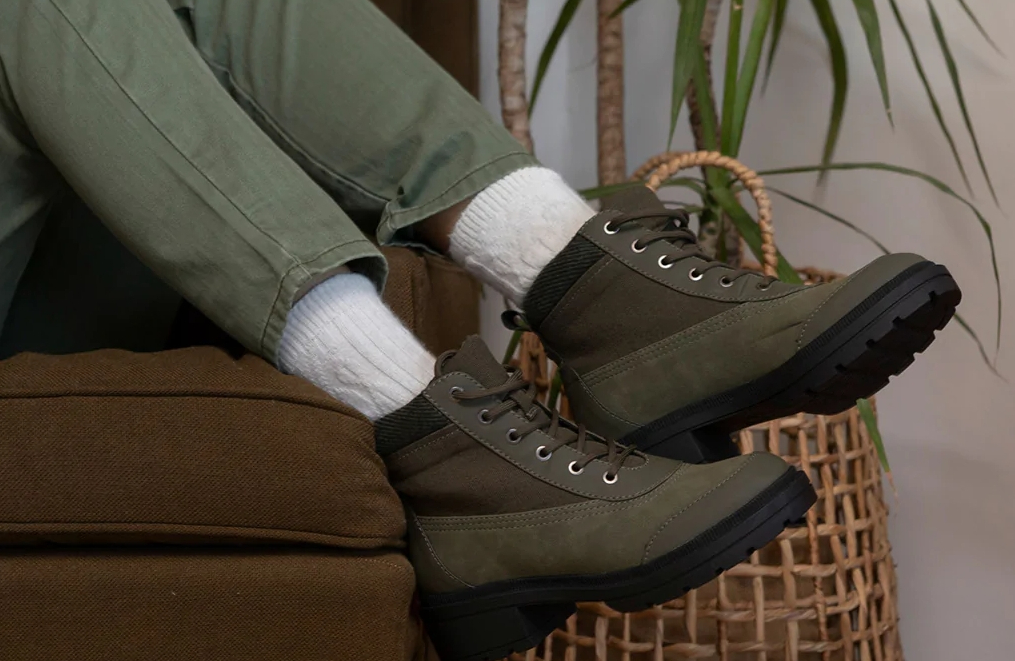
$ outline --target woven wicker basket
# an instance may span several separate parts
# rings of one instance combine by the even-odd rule
[[[809,474],[820,499],[807,515],[807,527],[784,531],[777,540],[707,585],[665,605],[641,613],[623,614],[597,603],[582,604],[563,630],[555,631],[539,648],[511,657],[515,660],[538,661],[709,659],[754,661],[797,660],[901,661],[902,653],[897,630],[896,581],[887,530],[887,514],[877,453],[855,408],[834,416],[795,415],[740,431],[738,441],[743,452],[766,450],[777,454]],[[705,166],[725,167],[736,175],[755,199],[762,235],[764,264],[754,267],[772,275],[777,259],[770,220],[771,208],[760,177],[737,161],[713,152],[679,153],[666,153],[649,160],[635,175],[654,189],[682,168]],[[521,340],[515,364],[545,391],[551,379],[551,367],[537,337],[527,332]],[[803,269],[800,274],[809,282],[824,282],[838,276],[814,269]],[[567,414],[566,397],[561,400],[562,413]]]

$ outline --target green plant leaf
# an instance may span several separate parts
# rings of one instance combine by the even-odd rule
[[[542,50],[537,67],[532,92],[530,98],[528,111],[531,116],[547,70],[563,35],[573,18],[582,0],[567,0],[562,8],[555,24]]]
[[[673,177],[662,182],[659,188],[674,187],[681,187],[693,190],[704,200],[707,195],[705,181],[699,178],[687,177]]]
[[[583,197],[588,200],[597,199],[611,195],[615,193],[639,186],[644,186],[644,182],[640,181],[631,181],[621,183],[583,189],[576,191]]]
[[[641,181],[634,181],[592,188],[577,191],[586,199],[597,199],[611,195],[628,189],[646,185]],[[706,192],[701,180],[689,177],[674,177],[663,182],[662,187],[673,186],[684,187],[694,190],[703,198]]]
[[[856,11],[864,32],[871,58],[877,77],[886,113],[890,123],[894,126],[889,91],[879,18],[877,10],[873,0],[853,0]]]
[[[788,0],[776,0],[776,4],[773,16],[773,24],[770,44],[768,52],[764,79],[762,87],[763,94],[766,89],[771,75],[775,54],[780,42],[785,21],[786,12],[788,5]]]
[[[999,378],[1007,383],[1008,379],[1003,376],[996,368],[989,357],[985,347],[975,332],[962,316],[956,313],[954,317],[955,321],[959,324],[974,341],[983,360],[991,371]]]
[[[639,0],[624,0],[610,15],[611,18],[618,16],[632,5]]]
[[[732,221],[752,252],[761,264],[765,262],[761,248],[762,244],[760,227],[739,202],[734,194],[726,187],[710,189],[710,194]],[[779,252],[777,274],[780,280],[791,283],[800,284],[802,280],[796,271]]]
[[[730,10],[724,80],[723,100],[721,130],[721,151],[725,154],[733,154],[729,150],[729,145],[735,105],[738,73],[738,68],[740,57],[741,30],[743,14],[743,5],[736,1],[731,3]]]
[[[859,162],[857,163],[840,163],[775,169],[757,172],[762,176],[772,176],[788,174],[818,172],[825,170],[874,170],[892,172],[919,179],[931,185],[947,195],[959,201],[973,212],[988,240],[997,295],[997,317],[995,359],[1000,345],[1002,318],[1002,304],[1001,287],[995,245],[991,226],[978,208],[942,181],[924,173],[904,167],[875,162]]]
[[[883,469],[894,491],[895,488],[890,467],[887,456],[874,412],[869,400],[865,399],[859,399],[856,403],[858,410],[868,432],[869,437],[874,445]]]
[[[993,41],[974,13],[964,0],[958,0],[959,4],[987,42],[997,52],[1004,57],[1004,54],[994,41]]]
[[[755,84],[758,70],[761,62],[764,43],[774,6],[774,0],[758,0],[752,25],[739,76],[736,85],[736,94],[732,119],[727,138],[727,127],[723,128],[723,141],[728,141],[728,150],[723,152],[735,157],[739,152],[749,104]]]
[[[517,330],[512,333],[507,346],[502,363],[504,365],[509,365],[516,352],[522,336],[523,330]]]
[[[711,112],[701,112],[700,117],[702,136],[705,149],[714,151],[720,149],[720,140],[717,132],[718,128],[715,123],[715,118]],[[709,89],[708,65],[705,56],[704,48],[699,44],[696,50],[692,75],[695,86],[699,89]],[[726,171],[718,168],[710,167],[705,169],[705,182],[708,190],[713,190],[719,188],[729,188],[729,177]],[[707,196],[702,194],[703,201],[707,202]]]
[[[707,65],[704,49],[700,43],[696,43],[692,56],[692,65],[691,77],[697,89],[706,90],[710,88]],[[720,149],[720,141],[714,115],[710,112],[701,112],[700,116],[703,141],[706,149],[715,151]],[[710,168],[708,172],[713,173],[713,180],[717,176],[714,168]]]
[[[700,36],[707,4],[707,0],[682,0],[676,37],[672,86],[671,119],[667,145],[671,144],[680,112],[695,65],[696,59],[695,53],[701,51]],[[702,91],[710,88],[701,86]]]
[[[823,215],[845,226],[864,237],[877,247],[885,254],[889,254],[891,251],[873,236],[853,223],[844,218],[808,201],[786,192],[768,185],[764,188],[770,193],[775,194]]]
[[[741,235],[760,263],[764,263],[760,228],[757,223],[743,207],[731,189],[727,173],[723,170],[715,168],[707,168],[706,181],[708,188],[708,195],[730,218]],[[700,45],[696,51],[695,66],[693,74],[695,83],[701,89],[707,89],[707,74],[704,52]],[[702,113],[702,132],[706,148],[714,150],[718,141],[714,122],[709,113]],[[783,281],[797,283],[802,282],[798,274],[780,253],[778,257],[777,277]],[[708,201],[703,195],[703,200]]]
[[[819,213],[853,230],[867,239],[873,244],[884,254],[888,254],[892,252],[873,236],[853,223],[831,212],[812,203],[766,184],[766,190],[770,193],[778,195]],[[982,342],[975,331],[970,327],[960,315],[956,314],[955,319],[976,344],[980,354],[988,368],[997,376],[1005,380],[992,363]]]
[[[967,107],[961,83],[960,75],[957,66],[950,50],[942,24],[931,0],[927,0],[927,5],[931,15],[931,19],[934,30],[941,48],[965,124],[968,131],[983,175],[995,204],[1000,205],[982,155],[980,147]]]
[[[546,405],[550,410],[555,410],[557,407],[557,401],[562,389],[562,377],[559,368],[554,371],[555,372],[550,384],[547,398]]]
[[[848,92],[849,78],[846,51],[829,0],[810,0],[829,48],[834,86],[832,108],[822,158],[822,164],[830,163],[836,147],[838,140]],[[821,172],[819,178],[819,182],[824,180],[827,173]]]
[[[972,195],[972,190],[970,182],[955,142],[945,121],[938,101],[927,77],[913,39],[895,0],[888,0],[899,28],[903,35],[908,47],[912,60],[927,96],[932,110],[938,124],[949,146],[964,183],[966,190]]]

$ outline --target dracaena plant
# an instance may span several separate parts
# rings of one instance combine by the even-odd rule
[[[791,0],[752,0],[753,16],[745,22],[744,0],[679,0],[679,17],[676,25],[668,142],[686,151],[688,144],[734,157],[739,155],[751,100],[758,85],[764,86],[772,72]],[[990,224],[975,205],[942,180],[909,168],[882,162],[838,162],[834,159],[849,90],[849,62],[866,61],[875,71],[888,122],[893,122],[887,68],[905,63],[886,62],[882,44],[882,14],[872,0],[832,2],[828,0],[792,0],[794,10],[814,12],[827,45],[833,89],[828,127],[818,164],[758,172],[769,179],[790,173],[818,173],[820,183],[832,170],[876,170],[918,179],[963,203],[970,211],[970,221],[978,223],[989,246],[997,297],[997,324],[993,358],[969,324],[959,316],[956,320],[976,343],[987,366],[993,371],[1000,340],[1002,304],[996,256]],[[972,197],[971,180],[924,66],[930,54],[947,68],[951,85],[950,95],[962,114],[964,139],[969,139],[976,157],[976,169],[997,204],[997,199],[967,107],[960,74],[934,0],[926,0],[919,19],[929,21],[939,46],[935,53],[922,53],[913,41],[907,20],[896,0],[887,0],[891,15],[888,19],[908,46],[909,62],[919,79],[944,141],[949,145],[963,189]],[[761,240],[758,225],[738,201],[736,182],[724,171],[709,168],[701,178],[683,176],[669,180],[664,185],[687,187],[698,194],[701,203],[692,205],[700,218],[702,235],[721,236],[729,225],[760,260]],[[528,111],[535,107],[544,77],[559,42],[583,0],[566,0],[538,61]],[[890,252],[875,237],[836,213],[769,185],[768,191],[856,231],[884,253]],[[729,2],[726,51],[721,78],[711,70],[711,44],[720,11]],[[840,31],[840,22],[855,21],[865,34],[866,53],[848,53]],[[693,142],[673,141],[677,121],[685,106],[690,106]],[[956,3],[995,51],[997,47],[965,0],[936,0]],[[885,461],[869,402],[861,401],[858,406]],[[778,277],[791,281],[800,281],[796,270],[780,255]],[[583,191],[588,198],[601,197],[631,184],[617,184]],[[614,16],[627,10],[641,0],[625,0],[617,5]],[[718,258],[725,258],[726,241],[714,242]],[[721,82],[721,96],[716,93],[717,82]]]

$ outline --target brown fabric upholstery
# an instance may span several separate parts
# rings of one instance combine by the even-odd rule
[[[386,481],[383,465],[374,451],[370,422],[300,379],[283,375],[258,358],[248,356],[236,361],[218,349],[195,348],[146,355],[110,350],[56,357],[25,353],[0,363],[0,531],[0,541],[17,541],[19,535],[70,536],[77,540],[114,535],[118,541],[172,539],[303,541],[349,548],[396,547],[403,533],[403,516],[397,497]]]
[[[395,313],[422,341],[425,346],[436,355],[444,351],[458,348],[466,336],[479,333],[479,303],[481,288],[477,281],[449,260],[429,254],[416,252],[401,248],[386,247],[381,250],[389,262],[390,272],[383,299]]]
[[[5,661],[384,661],[412,658],[420,632],[410,609],[415,581],[407,558],[398,554],[342,555],[326,549],[238,549],[141,547],[130,549],[90,549],[0,550],[0,657]]]
[[[23,353],[0,363],[0,614],[0,660],[160,661],[182,659],[264,661],[390,660],[426,654],[409,607],[415,583],[409,562],[400,553],[405,516],[373,447],[373,429],[367,420],[302,380],[284,375],[253,355],[237,359],[218,349],[201,347],[147,354],[113,350],[58,356]],[[392,268],[385,299],[433,352],[451,348],[478,329],[478,288],[473,280],[444,260],[401,249],[386,249]]]

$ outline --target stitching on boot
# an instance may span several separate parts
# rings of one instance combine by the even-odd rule
[[[580,278],[582,281],[580,285],[567,292],[561,300],[546,317],[540,325],[541,328],[545,328],[548,324],[552,324],[555,319],[565,314],[567,308],[571,306],[579,293],[593,280],[595,276],[607,266],[612,260],[612,255],[605,255],[600,261],[598,266],[595,266],[588,272]]]
[[[443,440],[452,435],[457,431],[457,427],[451,427],[438,436],[410,450],[411,445],[403,449],[408,451],[403,454],[399,454],[400,451],[390,455],[387,459],[388,463],[402,460]]]
[[[469,588],[474,587],[473,585],[463,580],[448,569],[438,556],[430,541],[428,536],[422,526],[418,517],[414,513],[410,513],[415,523],[416,528],[426,545],[431,557],[444,573],[455,582]]]
[[[574,372],[575,376],[585,393],[602,412],[605,413],[617,421],[629,426],[638,427],[641,425],[624,418],[607,409],[604,405],[594,393],[589,385],[582,376]],[[643,467],[641,465],[630,469],[633,470]]]
[[[711,489],[701,495],[692,502],[676,513],[670,516],[653,534],[646,546],[642,561],[645,562],[650,554],[652,546],[657,538],[669,525],[672,521],[713,493],[740,473],[751,463],[754,461],[757,455],[748,455],[748,457],[738,469],[725,478]]]
[[[855,277],[869,268],[874,262],[865,266],[848,278],[842,280],[840,285],[820,304],[816,307],[804,322],[795,342],[798,349],[802,348],[802,338],[806,333],[807,329],[812,322],[819,311],[827,304],[845,289],[847,284],[857,278]]]
[[[423,517],[430,525],[430,529],[435,532],[455,532],[531,528],[596,517],[604,513],[611,514],[639,507],[654,501],[672,484],[689,464],[684,464],[668,478],[651,495],[631,501],[594,501],[593,505],[580,504],[552,508],[552,511],[542,510],[535,510],[531,512],[465,517]]]
[[[686,330],[631,353],[613,362],[596,369],[587,375],[586,383],[590,388],[639,366],[643,360],[661,357],[682,349],[700,340],[703,336],[732,326],[760,312],[779,307],[793,299],[784,298],[763,301],[753,305],[741,304],[706,320]]]

